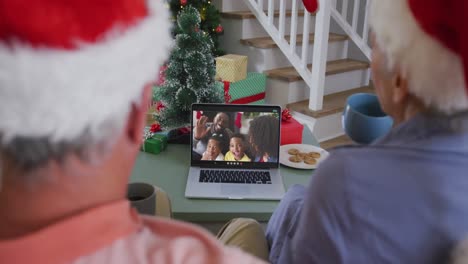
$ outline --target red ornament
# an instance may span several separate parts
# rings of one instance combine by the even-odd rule
[[[222,25],[218,25],[215,30],[217,34],[218,33],[222,33],[224,29],[223,29]]]
[[[292,116],[290,113],[291,112],[287,109],[284,109],[281,114],[282,121],[289,122],[291,120]]]
[[[316,0],[303,0],[303,3],[306,9],[309,13],[314,13],[318,11],[318,1]]]
[[[152,124],[150,130],[150,132],[155,133],[161,131],[161,129],[160,124],[154,123],[156,124]]]
[[[183,6],[185,6],[187,4],[187,0],[180,0],[180,4]]]
[[[165,109],[165,105],[160,101],[159,100],[156,104],[156,109],[158,112],[162,110],[164,107]]]

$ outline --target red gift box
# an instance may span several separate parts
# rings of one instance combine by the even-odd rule
[[[281,124],[281,136],[280,145],[295,144],[301,144],[302,142],[303,125],[298,122],[298,121],[291,117],[288,121],[282,121]]]

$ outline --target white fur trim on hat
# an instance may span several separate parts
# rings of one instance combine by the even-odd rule
[[[388,62],[388,66],[391,70],[397,65],[408,80],[410,92],[419,98],[429,107],[448,114],[468,109],[468,97],[466,93],[461,58],[424,32],[416,21],[409,8],[407,0],[372,0],[369,20],[376,37],[376,41],[380,48],[386,55]]]
[[[149,16],[123,31],[122,35],[117,27],[101,41],[95,44],[82,44],[79,49],[73,51],[34,47],[18,42],[13,47],[0,43],[0,135],[2,135],[2,143],[6,144],[16,136],[31,137],[47,137],[53,142],[70,141],[80,136],[87,129],[95,140],[101,137],[100,132],[105,121],[116,120],[123,124],[132,103],[137,103],[141,97],[144,85],[156,78],[159,67],[168,56],[172,41],[170,30],[171,25],[168,8],[162,4],[162,0],[150,0]]]

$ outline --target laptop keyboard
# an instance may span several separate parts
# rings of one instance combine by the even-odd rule
[[[236,183],[259,184],[271,184],[271,180],[270,175],[268,171],[253,171],[231,170],[233,171],[227,170],[201,170],[200,175],[199,182],[210,183]]]

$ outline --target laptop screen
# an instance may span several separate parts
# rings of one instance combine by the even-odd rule
[[[259,105],[204,104],[194,104],[192,107],[192,135],[191,146],[192,150],[191,159],[191,164],[197,166],[229,167],[242,168],[276,168],[279,166],[278,157],[279,153],[281,109],[279,106]]]

